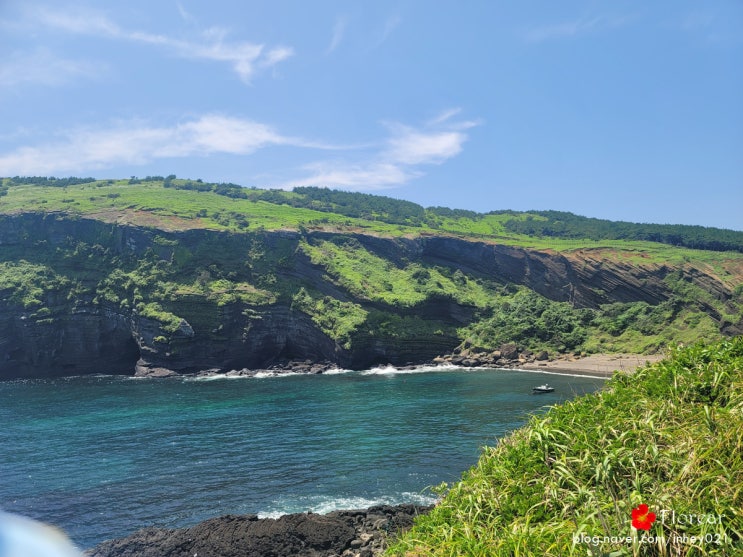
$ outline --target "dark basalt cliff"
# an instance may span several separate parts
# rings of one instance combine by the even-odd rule
[[[18,286],[0,284],[0,378],[32,377],[105,373],[131,374],[167,370],[183,373],[209,369],[263,368],[293,360],[323,361],[354,369],[384,363],[399,365],[423,362],[453,350],[461,341],[454,331],[478,318],[479,308],[443,295],[432,295],[410,307],[397,306],[354,296],[300,249],[301,242],[326,242],[339,235],[326,232],[291,231],[230,233],[197,229],[171,232],[56,214],[32,213],[0,217],[0,261],[35,264],[66,280],[53,281],[35,295],[40,303],[30,304],[20,298]],[[600,257],[587,249],[565,255],[443,236],[423,236],[411,239],[343,233],[369,253],[398,265],[412,262],[445,268],[496,283],[523,285],[552,300],[569,302],[576,307],[594,308],[606,303],[644,301],[654,305],[669,298],[669,287],[664,278],[676,269],[655,263],[640,266]],[[212,292],[185,289],[158,301],[170,320],[144,308],[148,301],[147,285],[121,286],[120,298],[102,295],[102,283],[117,266],[125,267],[147,259],[153,272],[178,264],[184,273],[228,276],[237,281],[261,285],[261,291],[272,294],[261,299],[220,298]],[[412,331],[404,338],[372,325],[356,327],[350,344],[331,337],[311,316],[294,306],[292,295],[300,286],[341,303],[352,302],[365,309],[399,317],[440,324],[443,330],[435,335]],[[699,268],[682,269],[685,278],[723,302],[733,294],[727,285]],[[734,334],[741,323],[727,323]]]

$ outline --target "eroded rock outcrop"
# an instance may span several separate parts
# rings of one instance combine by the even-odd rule
[[[188,528],[170,529],[150,527],[140,530],[127,537],[102,543],[87,553],[89,557],[178,557],[209,556],[232,557],[368,557],[381,554],[388,538],[411,527],[415,516],[428,511],[430,507],[411,505],[377,506],[362,510],[337,511],[324,515],[306,513],[285,515],[278,518],[261,519],[254,515],[230,515],[208,520]]]

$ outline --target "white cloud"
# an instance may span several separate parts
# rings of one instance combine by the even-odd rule
[[[176,2],[176,6],[179,13],[182,19],[187,22],[195,22],[196,20],[192,14],[186,10],[184,6],[180,2]]]
[[[377,152],[370,153],[365,161],[349,161],[339,160],[316,162],[304,168],[310,175],[297,179],[288,181],[284,187],[314,185],[359,190],[372,190],[388,188],[402,185],[425,174],[421,167],[426,165],[441,164],[461,153],[468,136],[464,131],[479,124],[472,121],[451,121],[453,117],[459,113],[461,109],[449,109],[432,119],[422,130],[396,123],[387,123],[386,127],[391,131],[391,135]]]
[[[345,32],[348,22],[348,18],[344,16],[336,18],[336,20],[333,29],[333,33],[330,44],[326,50],[326,54],[333,52],[339,45],[344,38]]]
[[[79,128],[58,133],[55,140],[43,144],[22,146],[0,155],[0,176],[37,175],[89,174],[94,171],[124,165],[143,165],[155,160],[168,158],[204,157],[214,154],[248,156],[263,148],[280,146],[306,149],[334,151],[337,158],[317,161],[302,167],[298,177],[284,182],[283,187],[310,185],[329,186],[360,190],[374,190],[399,186],[424,175],[426,166],[441,164],[461,153],[468,138],[467,130],[479,123],[454,119],[460,110],[449,110],[442,113],[420,128],[394,123],[384,124],[390,133],[384,141],[373,144],[342,146],[282,134],[272,126],[255,121],[218,114],[209,114],[168,126],[152,125],[142,121],[117,122],[104,128]],[[340,152],[347,152],[339,159]]]
[[[292,48],[284,46],[273,47],[267,50],[265,45],[242,41],[227,41],[228,32],[221,28],[207,28],[200,33],[201,40],[185,40],[163,35],[122,28],[102,14],[81,11],[64,13],[46,9],[38,9],[33,16],[38,22],[50,28],[74,34],[95,36],[115,40],[121,40],[151,45],[165,49],[182,58],[207,60],[228,63],[243,82],[249,83],[257,68],[268,68],[292,56],[294,52]]]
[[[294,55],[294,50],[289,47],[277,47],[267,51],[260,61],[261,67],[270,67]]]
[[[200,118],[168,127],[149,126],[140,122],[121,123],[111,129],[78,129],[63,135],[58,141],[36,146],[25,146],[0,156],[0,176],[19,175],[56,174],[68,172],[86,172],[122,164],[141,165],[158,158],[204,156],[216,153],[223,153],[235,155],[248,155],[261,148],[271,145],[290,145],[303,144],[300,140],[282,136],[269,126],[248,120],[217,115],[207,115]]]
[[[633,18],[629,16],[608,16],[602,15],[591,18],[580,18],[560,23],[537,26],[531,28],[524,33],[524,37],[528,42],[539,43],[554,40],[565,39],[585,35],[591,33],[597,32],[604,29],[621,27]]]
[[[395,136],[389,139],[389,148],[386,154],[391,160],[407,165],[432,164],[439,164],[450,158],[459,154],[462,149],[462,145],[466,139],[466,135],[457,131],[421,132],[408,128],[404,128]]]
[[[664,27],[681,31],[704,41],[709,44],[722,47],[740,45],[743,41],[743,36],[740,32],[740,17],[726,17],[720,14],[718,9],[708,12],[696,11],[674,18],[664,23]],[[706,4],[702,6],[711,9]]]
[[[400,24],[402,21],[402,17],[395,15],[390,17],[385,21],[385,25],[383,29],[381,38],[379,44],[385,41]]]
[[[428,126],[433,126],[438,125],[450,120],[455,116],[461,112],[461,107],[456,107],[454,108],[448,109],[441,112],[441,113],[430,119],[427,123]]]
[[[288,188],[302,186],[309,186],[340,187],[351,190],[368,190],[383,189],[401,185],[420,175],[422,173],[388,162],[379,161],[357,164],[325,162],[317,162],[306,166],[305,170],[310,172],[308,176],[287,182],[284,186]]]
[[[525,37],[529,42],[541,42],[549,40],[571,37],[583,32],[587,32],[596,26],[597,20],[586,20],[580,19],[572,21],[536,27],[531,29],[526,32]]]
[[[298,141],[282,136],[267,125],[245,120],[216,115],[211,115],[177,126],[174,131],[178,141],[175,145],[177,149],[183,152],[182,156],[190,156],[194,154],[206,154],[217,152],[240,155],[249,154],[265,146],[272,145],[292,144]],[[173,148],[173,142],[166,147]]]
[[[51,28],[75,34],[99,35],[115,37],[120,37],[124,32],[116,25],[103,15],[91,12],[78,12],[74,13],[70,12],[58,12],[40,7],[31,13],[32,19],[36,19],[41,24]]]
[[[376,37],[368,48],[369,51],[373,50],[381,46],[391,35],[402,22],[402,18],[396,14],[386,19],[384,25],[378,33],[376,33]]]
[[[80,78],[91,79],[99,78],[108,70],[103,64],[82,60],[67,59],[59,57],[47,49],[40,48],[30,52],[16,52],[8,54],[0,62],[0,82],[5,87],[11,87],[24,84],[32,84],[48,86],[59,86]]]
[[[468,136],[464,131],[480,124],[474,121],[456,121],[452,119],[462,111],[459,107],[445,110],[427,122],[426,126],[422,129],[416,129],[399,124],[387,124],[393,133],[387,143],[386,158],[407,165],[432,164],[440,164],[460,153]]]

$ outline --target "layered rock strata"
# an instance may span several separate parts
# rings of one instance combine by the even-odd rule
[[[724,305],[743,276],[726,281],[701,268],[675,269],[660,263],[634,264],[587,250],[563,254],[442,236],[390,238],[347,232],[338,235],[325,231],[288,231],[232,233],[199,229],[169,231],[57,214],[32,213],[0,216],[0,263],[34,265],[49,281],[41,294],[32,293],[33,285],[0,285],[0,378],[64,376],[97,373],[159,375],[217,370],[263,369],[293,361],[325,362],[345,368],[360,369],[387,364],[399,366],[428,362],[441,354],[452,354],[461,342],[456,330],[484,317],[480,308],[436,292],[411,306],[381,302],[351,292],[328,276],[328,269],[313,262],[300,246],[341,239],[353,243],[373,256],[401,267],[415,262],[424,268],[442,268],[493,284],[526,286],[550,299],[590,308],[613,302],[661,303],[672,295],[666,277],[674,271]],[[383,316],[382,321],[368,320],[350,332],[346,340],[331,336],[318,320],[293,302],[300,287],[312,292],[316,301],[323,297],[338,305],[351,304],[370,315]],[[174,293],[155,300],[148,298],[146,285],[126,286],[126,277],[105,291],[103,287],[116,269],[134,269],[145,260],[153,273],[177,267],[181,283],[171,283]],[[234,277],[234,284],[257,285],[263,299],[223,298],[198,281],[200,275]],[[743,317],[736,323],[710,309],[709,314],[724,335],[743,334]],[[389,329],[383,320],[422,323],[421,329]],[[496,364],[500,358],[479,356],[471,360]],[[25,295],[39,297],[35,305],[21,299]],[[160,305],[169,322],[151,308]]]

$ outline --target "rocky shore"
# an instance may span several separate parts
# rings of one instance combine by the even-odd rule
[[[436,357],[429,361],[398,366],[402,370],[428,365],[448,365],[466,367],[488,367],[564,373],[610,377],[616,371],[633,372],[637,367],[660,360],[665,356],[659,354],[648,355],[628,354],[595,354],[589,355],[571,354],[551,354],[545,351],[535,352],[528,350],[519,350],[515,343],[503,344],[499,350],[485,351],[469,347],[465,343],[450,354]],[[301,374],[323,374],[338,369],[337,364],[327,361],[318,362],[309,360],[286,360],[265,369],[243,369],[226,371],[217,369],[206,369],[190,375],[197,377],[209,377],[224,376],[228,377],[243,376],[251,377],[292,373]],[[137,366],[136,377],[166,377],[182,375],[169,369]]]
[[[534,353],[528,350],[518,350],[515,344],[505,344],[498,350],[490,352],[476,351],[465,346],[451,355],[435,358],[432,363],[457,365],[464,367],[493,367],[521,369],[525,370],[611,377],[615,371],[631,372],[647,363],[653,363],[665,357],[661,354],[651,354],[647,355],[622,353],[581,355],[572,353],[562,354],[550,354],[545,351]]]
[[[370,557],[382,554],[389,537],[410,528],[415,517],[430,510],[430,506],[405,504],[394,506],[376,506],[361,510],[336,511],[323,515],[311,513],[288,514],[277,518],[260,518],[256,515],[228,515],[207,520],[190,527],[175,529],[152,527],[142,529],[124,538],[107,541],[86,552],[87,557],[316,557]]]

